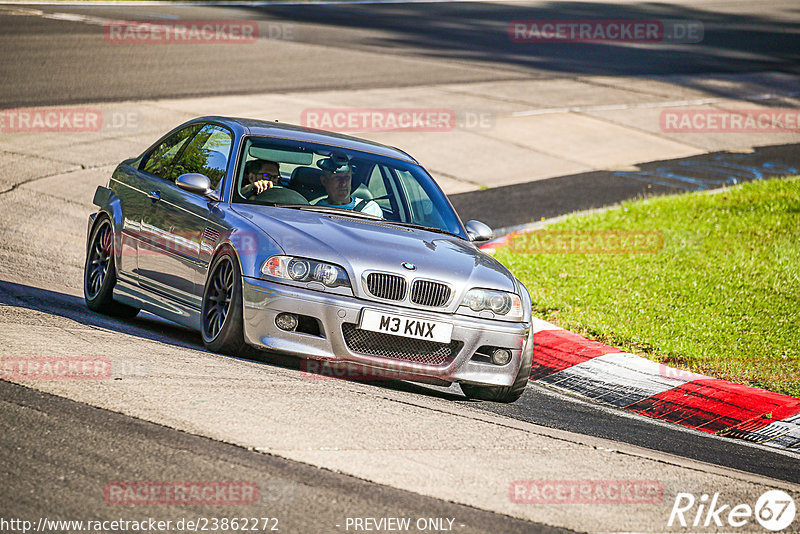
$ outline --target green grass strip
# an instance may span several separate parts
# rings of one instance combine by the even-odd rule
[[[595,215],[569,217],[537,233],[523,235],[495,255],[529,287],[533,301],[534,315],[585,336],[668,365],[785,394],[800,398],[800,180],[793,178],[750,182],[710,194],[686,194],[633,201]]]

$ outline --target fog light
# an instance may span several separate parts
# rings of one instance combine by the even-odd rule
[[[276,316],[275,322],[278,327],[279,328],[286,331],[293,331],[297,328],[298,324],[298,319],[296,315],[289,313],[281,313]]]
[[[492,355],[492,362],[497,365],[504,365],[508,364],[511,360],[512,356],[511,351],[507,349],[496,349]]]

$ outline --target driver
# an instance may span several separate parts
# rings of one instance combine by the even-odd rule
[[[383,218],[383,212],[379,205],[371,199],[358,199],[351,196],[352,167],[346,155],[342,153],[334,153],[328,158],[318,161],[317,165],[323,171],[320,177],[321,182],[328,196],[317,201],[316,205],[354,210]]]
[[[244,177],[246,185],[241,188],[241,196],[248,197],[254,193],[259,194],[268,189],[277,186],[280,178],[279,164],[277,162],[255,159],[245,163],[245,168]]]

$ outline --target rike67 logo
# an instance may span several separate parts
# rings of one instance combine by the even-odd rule
[[[704,493],[698,498],[692,493],[678,493],[671,511],[667,526],[694,527],[693,532],[698,527],[720,527],[727,526],[737,528],[748,526],[754,518],[762,527],[770,531],[777,532],[787,529],[794,521],[796,513],[796,506],[792,497],[784,491],[778,490],[770,490],[759,496],[753,508],[748,504],[726,504],[720,497],[720,493],[714,493],[712,497]]]

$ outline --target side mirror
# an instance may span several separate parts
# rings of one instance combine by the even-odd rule
[[[211,181],[207,176],[199,173],[187,173],[179,176],[176,180],[176,185],[180,188],[186,191],[207,196],[212,196]]]
[[[494,236],[494,232],[488,225],[476,220],[470,220],[465,223],[465,227],[470,241],[477,243],[482,243],[491,240]]]

